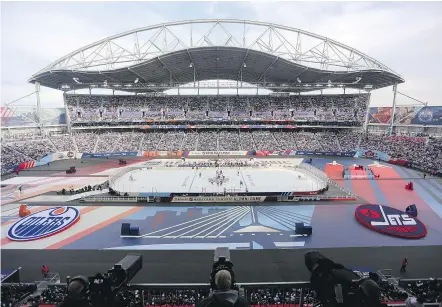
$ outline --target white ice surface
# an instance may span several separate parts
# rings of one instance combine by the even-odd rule
[[[113,185],[115,190],[128,192],[161,193],[171,192],[190,193],[207,193],[228,191],[240,191],[245,192],[246,188],[251,192],[296,192],[313,191],[319,189],[319,184],[314,177],[308,176],[295,170],[272,167],[270,168],[221,168],[224,175],[228,180],[220,186],[210,183],[209,179],[216,177],[216,168],[201,168],[197,170],[190,168],[172,168],[150,169],[145,170],[141,169],[135,170],[116,179]],[[129,179],[132,175],[133,180]],[[241,186],[240,181],[244,184]]]

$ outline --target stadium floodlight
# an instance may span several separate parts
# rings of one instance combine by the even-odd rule
[[[327,85],[328,87],[332,87],[333,85],[332,86],[332,81],[330,80],[328,80]]]
[[[317,87],[321,87],[323,85],[319,84],[314,85]]]
[[[134,81],[135,85],[136,84],[139,82],[139,78],[136,78]]]
[[[103,85],[105,87],[109,86],[108,85],[108,84],[107,80],[104,80]]]
[[[132,84],[128,83],[129,84],[125,84],[125,87],[132,87]]]
[[[244,69],[245,68],[247,67],[247,66],[245,62],[243,64]]]
[[[191,62],[190,61],[189,68],[192,68],[193,67],[193,63]]]
[[[79,81],[79,78],[75,77],[71,78],[74,79],[72,80],[78,84],[82,84],[83,83]]]
[[[300,78],[298,76],[297,81],[298,83],[302,83]]]
[[[70,86],[68,85],[63,85],[62,84],[61,89],[70,89]]]
[[[96,88],[98,86],[95,84],[91,84],[90,87],[92,88]]]
[[[112,86],[117,87],[121,87],[121,85],[119,84],[115,84]]]
[[[364,89],[372,89],[373,87],[373,85],[366,85],[365,84]]]
[[[338,87],[342,87],[341,88],[345,86],[343,84],[339,84]]]

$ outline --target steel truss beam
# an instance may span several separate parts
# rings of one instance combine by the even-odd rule
[[[344,72],[354,72],[366,70],[377,70],[389,72],[400,78],[402,77],[380,62],[355,49],[325,37],[299,29],[268,23],[254,21],[229,19],[223,20],[209,19],[204,20],[179,21],[145,27],[121,33],[96,42],[79,49],[57,60],[34,75],[29,81],[36,81],[35,77],[45,72],[53,70],[65,70],[100,71],[114,69],[136,65],[148,60],[158,58],[162,55],[181,50],[187,50],[190,63],[195,64],[188,49],[209,46],[239,47],[264,52],[299,65],[324,70]],[[241,73],[243,63],[247,60],[248,51],[237,71],[238,78]],[[190,27],[190,31],[185,28]]]

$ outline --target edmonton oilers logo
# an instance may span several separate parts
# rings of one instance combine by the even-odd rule
[[[426,226],[418,219],[406,213],[391,207],[379,205],[373,205],[362,205],[357,207],[355,211],[355,217],[364,226],[374,231],[388,235],[409,239],[418,239],[426,236],[427,232]]]
[[[63,231],[75,224],[79,220],[80,216],[79,210],[73,207],[57,207],[48,209],[32,214],[21,219],[11,226],[8,232],[8,238],[14,241],[26,241],[35,240],[51,236]]]

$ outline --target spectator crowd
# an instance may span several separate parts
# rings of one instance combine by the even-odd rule
[[[371,134],[362,134],[358,132],[346,129],[337,132],[320,130],[300,131],[295,131],[244,129],[240,130],[236,129],[162,130],[150,130],[146,132],[142,130],[125,131],[107,130],[93,133],[75,132],[72,136],[59,134],[29,139],[11,139],[3,140],[1,149],[2,159],[2,170],[25,161],[38,160],[47,155],[55,152],[72,151],[91,153],[108,152],[155,151],[176,151],[181,150],[204,151],[266,151],[291,149],[324,152],[343,152],[354,151],[358,149],[375,150],[389,154],[392,158],[407,160],[426,168],[436,170],[442,170],[442,139],[423,137],[400,137]]]
[[[333,121],[349,121],[358,122],[361,126],[365,117],[368,101],[368,94],[358,95],[297,95],[285,97],[269,96],[173,96],[164,96],[152,97],[135,95],[129,96],[91,95],[67,95],[66,100],[68,108],[69,117],[72,123],[97,122],[122,122],[156,120],[204,120],[220,118],[234,120],[310,120]]]
[[[129,289],[120,294],[121,301],[125,302],[124,306],[179,306],[196,306],[210,295],[210,288],[171,288],[156,289],[152,288],[147,290]],[[407,280],[398,285],[390,283],[385,280],[378,280],[381,301],[388,305],[393,304],[399,305],[417,298],[425,303],[440,303],[442,299],[442,284],[440,280],[434,279],[424,280]],[[296,306],[301,303],[301,297],[304,304],[312,305],[317,302],[314,290],[304,287],[301,291],[301,287],[279,286],[248,286],[243,289],[243,296],[251,306],[274,306],[278,305],[285,306]],[[61,304],[65,298],[67,292],[66,285],[52,285],[44,289],[41,293],[35,294],[37,289],[36,284],[9,284],[2,286],[2,306],[39,306],[43,305],[52,306]]]

